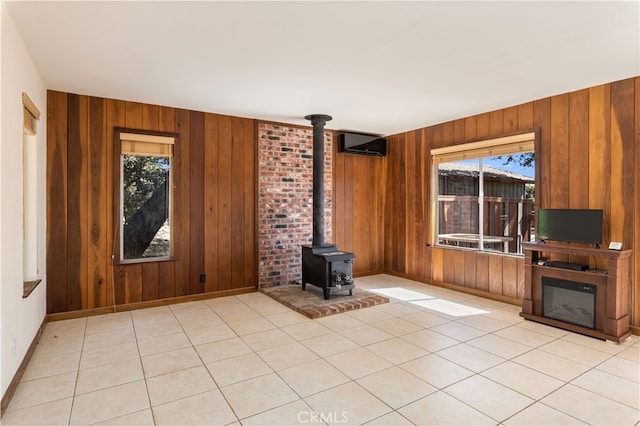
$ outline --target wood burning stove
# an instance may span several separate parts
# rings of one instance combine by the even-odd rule
[[[323,246],[302,246],[302,290],[305,290],[307,284],[311,284],[322,288],[325,301],[329,299],[332,289],[339,290],[348,290],[350,296],[355,287],[352,272],[352,266],[355,256],[353,253],[339,251],[337,245],[327,245]]]
[[[316,114],[304,117],[312,122],[313,128],[313,241],[312,246],[302,246],[302,290],[306,290],[306,284],[311,284],[323,288],[324,299],[329,300],[332,289],[341,290],[348,290],[351,296],[354,286],[352,267],[355,257],[353,253],[339,251],[336,245],[324,243],[324,124],[333,118],[327,115]]]

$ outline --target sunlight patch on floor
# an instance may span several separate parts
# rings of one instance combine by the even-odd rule
[[[389,288],[384,288],[370,289],[369,291],[377,293],[387,297],[389,297],[403,301],[411,301],[418,300],[433,299],[434,297],[427,294],[399,287],[393,287]]]
[[[443,313],[452,316],[457,317],[487,314],[490,312],[481,309],[475,308],[458,303],[440,299],[429,299],[427,300],[418,300],[410,302],[411,303],[425,308]]]

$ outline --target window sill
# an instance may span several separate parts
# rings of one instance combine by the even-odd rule
[[[119,266],[123,266],[135,264],[150,263],[174,262],[178,259],[172,257],[157,257],[155,258],[146,258],[134,259],[120,260],[118,261],[114,259],[114,265]]]
[[[481,250],[477,248],[469,247],[465,247],[443,244],[437,243],[433,247],[449,250],[471,252],[485,254],[507,257],[523,258],[524,254],[515,253],[511,253],[494,250]]]
[[[37,279],[37,280],[23,282],[23,293],[22,298],[27,298],[40,283],[42,281],[41,279]]]

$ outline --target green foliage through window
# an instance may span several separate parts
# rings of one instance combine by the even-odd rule
[[[142,258],[165,257],[170,256],[169,208],[170,204],[169,189],[170,158],[166,157],[149,156],[130,154],[122,154],[122,209],[123,259],[128,260]]]

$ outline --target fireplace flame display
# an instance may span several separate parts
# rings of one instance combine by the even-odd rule
[[[302,246],[302,290],[306,290],[306,284],[311,284],[323,289],[324,300],[329,300],[332,290],[348,290],[350,295],[355,287],[353,279],[352,267],[355,257],[353,253],[339,251],[337,245],[324,243],[324,125],[333,118],[323,114],[306,115],[305,119],[310,120],[313,127],[313,233],[312,246]]]

